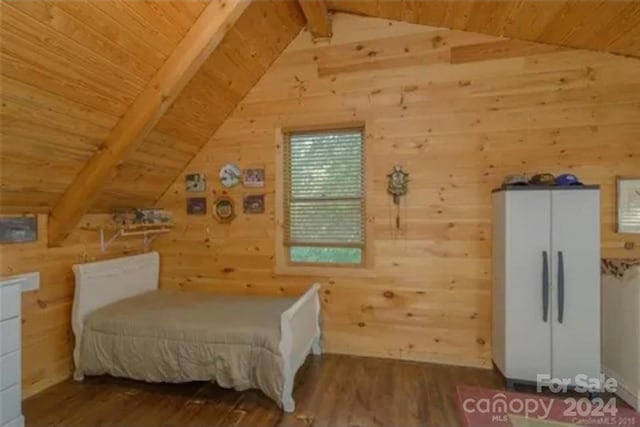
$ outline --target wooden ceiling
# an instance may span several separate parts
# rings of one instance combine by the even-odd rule
[[[2,212],[49,212],[88,160],[95,153],[133,101],[172,52],[207,5],[208,1],[120,1],[34,1],[1,3],[0,36],[2,106],[0,134],[1,178],[0,207]],[[281,1],[258,1],[251,4],[150,134],[117,169],[92,210],[104,212],[114,207],[153,205],[184,167],[304,25],[304,18],[296,0]]]
[[[48,211],[85,163],[105,139],[120,117],[184,36],[207,3],[203,2],[112,2],[62,2],[27,1],[23,2],[2,2],[0,12],[2,115],[2,189],[0,201],[3,211]]]
[[[115,126],[172,53],[208,5],[209,1],[123,0],[36,1],[0,2],[0,47],[2,104],[0,134],[1,187],[0,208],[1,212],[50,212],[90,158],[96,154]],[[305,16],[297,0],[253,1],[170,108],[153,129],[116,168],[91,210],[104,212],[114,207],[153,205],[304,25]],[[321,37],[331,33],[322,15],[327,9],[555,44],[640,56],[640,1],[538,0],[501,1],[417,0],[329,0],[304,8],[307,18],[317,20],[309,27]],[[300,0],[319,3],[323,0]]]
[[[361,0],[326,0],[330,10],[339,11],[427,25],[481,33],[543,43],[608,52],[640,57],[640,1],[618,0],[379,0],[375,1]]]
[[[99,212],[118,206],[130,206],[153,205],[205,143],[266,71],[272,63],[304,26],[304,19],[296,1],[277,1],[256,1],[250,6],[171,107],[150,134],[118,169],[117,174],[108,185],[94,207]]]

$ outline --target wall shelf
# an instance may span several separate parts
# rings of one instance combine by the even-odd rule
[[[143,236],[145,249],[161,234],[169,233],[173,229],[173,224],[169,223],[162,224],[140,224],[117,227],[119,226],[100,227],[99,230],[101,251],[105,252],[110,245],[119,238],[128,237]],[[110,237],[106,237],[109,232],[113,233]]]

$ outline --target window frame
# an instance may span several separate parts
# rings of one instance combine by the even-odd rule
[[[275,197],[276,227],[275,274],[302,275],[327,276],[373,276],[373,229],[374,223],[370,208],[373,187],[371,163],[368,159],[370,140],[366,132],[367,127],[365,122],[351,122],[346,123],[299,127],[276,128],[276,180]],[[357,128],[362,128],[362,146],[364,162],[363,198],[364,210],[364,244],[360,263],[328,263],[296,262],[291,260],[290,253],[290,247],[284,244],[285,206],[285,181],[284,177],[285,169],[285,138],[288,133],[323,131],[327,132]]]

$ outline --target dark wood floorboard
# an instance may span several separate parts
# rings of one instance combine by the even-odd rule
[[[335,355],[324,355],[310,359],[299,374],[295,391],[296,411],[292,414],[285,414],[270,400],[257,391],[236,392],[207,383],[169,384],[152,384],[108,377],[89,378],[82,383],[66,381],[24,401],[23,406],[27,427],[224,427],[228,426],[257,427],[391,427],[443,426],[452,427],[460,425],[456,400],[456,385],[467,385],[501,389],[505,386],[499,373],[488,370],[392,360]]]

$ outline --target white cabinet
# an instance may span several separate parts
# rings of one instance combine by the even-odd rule
[[[21,280],[9,280],[0,283],[0,427],[19,427],[24,425],[24,420],[22,416],[21,403],[21,315]]]
[[[616,380],[618,388],[616,394],[640,412],[640,264],[628,269],[621,277],[609,274],[602,275],[603,312],[603,370],[606,375]]]
[[[600,375],[600,276],[599,269],[600,247],[599,193],[598,187],[522,187],[495,191],[493,195],[494,218],[493,227],[493,360],[508,381],[536,382],[540,375],[570,380],[574,386],[577,375],[598,379]]]

